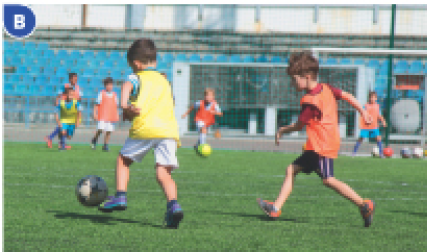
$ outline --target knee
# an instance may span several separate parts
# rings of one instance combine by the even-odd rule
[[[286,176],[293,176],[294,174],[294,168],[292,164],[288,166],[286,170]]]
[[[378,142],[382,140],[381,136],[377,136],[377,140]]]
[[[334,178],[327,178],[322,180],[324,185],[327,187],[332,187],[334,184]]]

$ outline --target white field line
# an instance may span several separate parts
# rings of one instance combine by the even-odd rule
[[[226,193],[208,192],[199,191],[197,192],[183,191],[179,191],[179,194],[195,195],[199,195],[215,197],[270,197],[274,197],[273,195],[251,194],[230,194]],[[54,185],[30,183],[5,183],[4,186],[33,186],[49,188],[56,188],[71,189],[75,186],[58,185]],[[386,201],[412,201],[427,200],[427,198],[408,198],[375,198],[375,200]],[[303,198],[324,199],[343,199],[342,197],[332,196],[298,196],[298,198]],[[130,192],[151,193],[163,193],[163,191],[159,189],[157,190],[141,190],[133,190]]]

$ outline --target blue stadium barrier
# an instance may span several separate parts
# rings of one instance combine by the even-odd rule
[[[210,62],[214,62],[215,60],[213,56],[214,55],[207,54],[209,55],[205,55],[202,59],[202,62],[208,62],[206,63]]]
[[[187,56],[184,54],[178,54],[175,59],[176,62],[186,62],[187,60]]]
[[[29,50],[35,50],[37,46],[35,42],[29,41],[25,42],[25,43],[24,47]]]
[[[338,60],[335,58],[328,58],[324,64],[329,65],[334,65],[338,64]]]
[[[69,57],[68,51],[64,50],[58,50],[57,55],[56,53],[56,58],[59,58],[64,60]]]
[[[271,59],[271,63],[282,63],[283,61],[282,57],[278,56],[273,56]]]
[[[174,61],[174,57],[173,55],[169,53],[165,53],[163,56],[163,61],[169,63]]]
[[[14,41],[12,45],[12,47],[16,49],[20,49],[23,48],[23,43],[20,41]]]
[[[189,62],[194,63],[201,62],[201,59],[199,55],[195,54],[194,54],[190,56],[189,61]]]
[[[398,61],[394,68],[394,73],[399,74],[406,73],[407,69],[408,71],[409,66],[408,62],[405,60],[401,60],[399,61]]]
[[[243,58],[243,62],[248,63],[250,63],[255,62],[255,58],[253,56],[249,55],[248,55]]]
[[[85,51],[83,54],[83,58],[91,59],[95,58],[95,56],[94,51],[88,50],[90,51]]]
[[[42,50],[48,50],[49,48],[49,44],[47,43],[38,43],[37,45],[37,49]]]
[[[365,65],[365,60],[363,59],[354,59],[353,64],[356,65]]]
[[[417,60],[415,61],[413,61],[410,66],[408,70],[408,73],[418,73],[422,72],[423,68],[423,63],[421,61]]]
[[[227,56],[223,55],[218,55],[216,58],[216,62],[224,63],[229,61],[228,60]]]
[[[238,55],[233,55],[231,56],[229,61],[233,63],[240,63],[241,61],[241,57]]]
[[[343,58],[340,60],[340,64],[343,65],[351,65],[352,63],[351,59],[347,58]]]
[[[259,57],[256,59],[256,62],[261,63],[267,63],[268,62],[268,58],[265,56],[263,55]]]

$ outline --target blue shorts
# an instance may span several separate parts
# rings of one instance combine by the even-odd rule
[[[366,129],[361,129],[360,132],[360,138],[376,138],[376,137],[381,135],[379,129],[377,128],[375,129],[370,129],[372,130]]]
[[[67,136],[71,136],[70,137],[74,135],[75,128],[75,124],[72,124],[62,123],[62,131],[66,131]]]

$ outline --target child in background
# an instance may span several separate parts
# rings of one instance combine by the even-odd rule
[[[343,99],[352,105],[361,115],[368,124],[371,120],[369,115],[362,107],[353,95],[333,87],[328,84],[321,84],[316,81],[319,70],[319,64],[316,58],[313,57],[310,52],[295,53],[290,57],[288,70],[287,68],[288,75],[292,77],[292,84],[299,92],[304,91],[307,93],[301,99],[302,110],[297,122],[291,125],[279,128],[276,137],[276,145],[279,145],[279,140],[283,134],[302,130],[306,125],[307,135],[306,148],[302,155],[289,165],[286,171],[286,177],[282,186],[280,193],[275,202],[271,202],[261,199],[257,199],[260,208],[270,217],[275,219],[280,216],[282,207],[292,192],[296,175],[301,172],[307,173],[316,172],[322,180],[324,185],[334,190],[341,195],[351,201],[359,208],[366,228],[372,224],[375,205],[373,201],[361,198],[355,191],[342,181],[337,180],[334,176],[333,160],[337,157],[340,146],[340,139],[338,127],[338,109],[337,100]]]
[[[57,110],[57,114],[55,114],[55,118],[58,125],[60,138],[60,150],[66,150],[66,138],[71,139],[74,134],[75,130],[79,125],[80,120],[81,116],[81,107],[79,101],[73,99],[75,91],[71,88],[65,88],[64,93],[65,99],[60,100]]]
[[[206,143],[206,137],[207,131],[209,127],[215,124],[215,116],[222,116],[221,110],[218,104],[215,99],[215,91],[210,88],[206,88],[204,92],[204,100],[200,100],[196,102],[189,108],[187,112],[182,115],[183,120],[193,109],[197,110],[195,118],[196,125],[199,133],[199,138],[197,144],[193,147],[197,150],[198,146]]]
[[[104,145],[102,149],[104,151],[109,151],[108,145],[112,130],[114,132],[114,124],[119,120],[118,109],[117,110],[118,101],[117,94],[113,90],[113,80],[110,76],[103,81],[105,89],[99,92],[96,104],[94,108],[94,119],[98,121],[98,125],[97,130],[94,137],[91,142],[92,146],[92,149],[96,149],[96,146],[98,138],[102,133],[104,130],[105,132]]]
[[[381,114],[380,107],[377,101],[377,96],[376,92],[372,91],[369,94],[369,103],[365,104],[364,108],[369,114],[373,120],[371,124],[365,124],[364,120],[360,119],[360,136],[354,147],[354,150],[351,156],[355,156],[358,149],[363,141],[364,138],[376,138],[376,139],[380,154],[380,157],[383,158],[381,135],[379,129],[378,121],[381,121],[383,127],[387,127],[386,121]]]
[[[158,183],[162,188],[167,200],[165,221],[168,228],[177,228],[183,217],[183,211],[177,201],[177,188],[171,174],[174,169],[178,168],[178,161],[176,155],[177,146],[179,142],[178,125],[174,113],[174,108],[171,88],[167,80],[155,69],[156,64],[156,48],[153,41],[149,39],[138,39],[130,47],[127,54],[127,59],[135,74],[128,77],[127,81],[122,86],[121,106],[123,110],[123,119],[133,121],[129,134],[117,159],[116,172],[116,196],[111,196],[99,207],[99,211],[108,212],[116,210],[125,210],[127,206],[127,187],[129,179],[129,167],[134,162],[141,162],[145,155],[154,148],[156,176]],[[130,98],[132,106],[127,105]]]

